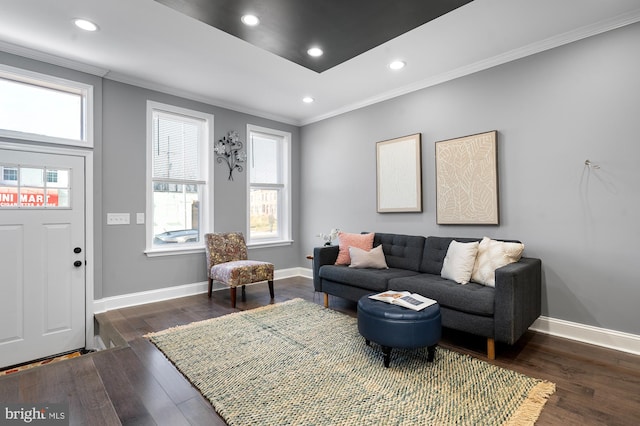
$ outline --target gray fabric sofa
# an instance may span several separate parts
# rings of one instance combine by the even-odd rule
[[[328,308],[328,294],[355,301],[365,295],[387,290],[410,291],[437,300],[441,308],[442,326],[482,336],[487,338],[487,357],[495,360],[495,342],[514,344],[541,314],[541,259],[523,257],[517,262],[495,270],[495,288],[471,282],[464,285],[442,278],[440,274],[450,241],[468,242],[481,240],[476,238],[426,237],[384,233],[375,233],[373,247],[382,244],[388,269],[358,269],[335,264],[339,249],[338,245],[314,248],[313,271],[314,290],[324,293],[324,303]]]

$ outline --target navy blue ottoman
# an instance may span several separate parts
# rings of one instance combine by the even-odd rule
[[[428,347],[428,362],[433,362],[436,346],[441,336],[441,317],[439,304],[435,304],[420,311],[416,311],[403,307],[372,299],[366,296],[359,299],[357,307],[357,319],[359,332],[365,339],[367,346],[372,341],[380,345],[384,355],[384,366],[389,368],[391,348],[415,348]]]

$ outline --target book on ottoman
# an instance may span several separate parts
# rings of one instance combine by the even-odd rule
[[[411,293],[407,291],[401,291],[401,292],[389,290],[378,294],[370,295],[369,298],[376,300],[382,301],[387,303],[394,304],[417,311],[421,310],[438,302],[437,301],[415,293]]]

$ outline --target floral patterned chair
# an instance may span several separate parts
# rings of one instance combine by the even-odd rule
[[[274,298],[273,278],[274,274],[274,265],[267,262],[248,260],[246,244],[243,234],[238,232],[229,233],[211,233],[205,234],[207,266],[209,282],[208,295],[211,299],[213,280],[221,282],[230,287],[231,304],[234,309],[236,305],[236,291],[238,286],[242,286],[242,300],[245,301],[245,285],[264,281],[268,282],[271,299]]]

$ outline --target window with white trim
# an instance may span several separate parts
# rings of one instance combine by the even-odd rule
[[[11,67],[0,64],[0,136],[26,140],[89,147],[93,147],[92,126],[92,103],[93,87],[90,85]]]
[[[247,129],[248,139],[248,209],[248,244],[253,245],[287,243],[291,241],[291,190],[290,185],[291,133],[249,125]]]
[[[210,149],[213,132],[213,115],[148,101],[147,106],[147,141],[148,158],[147,165],[147,253],[160,252],[168,253],[177,251],[182,253],[186,250],[198,250],[204,247],[204,234],[211,226],[210,215],[213,210],[210,194],[212,186],[212,176],[209,165]]]

